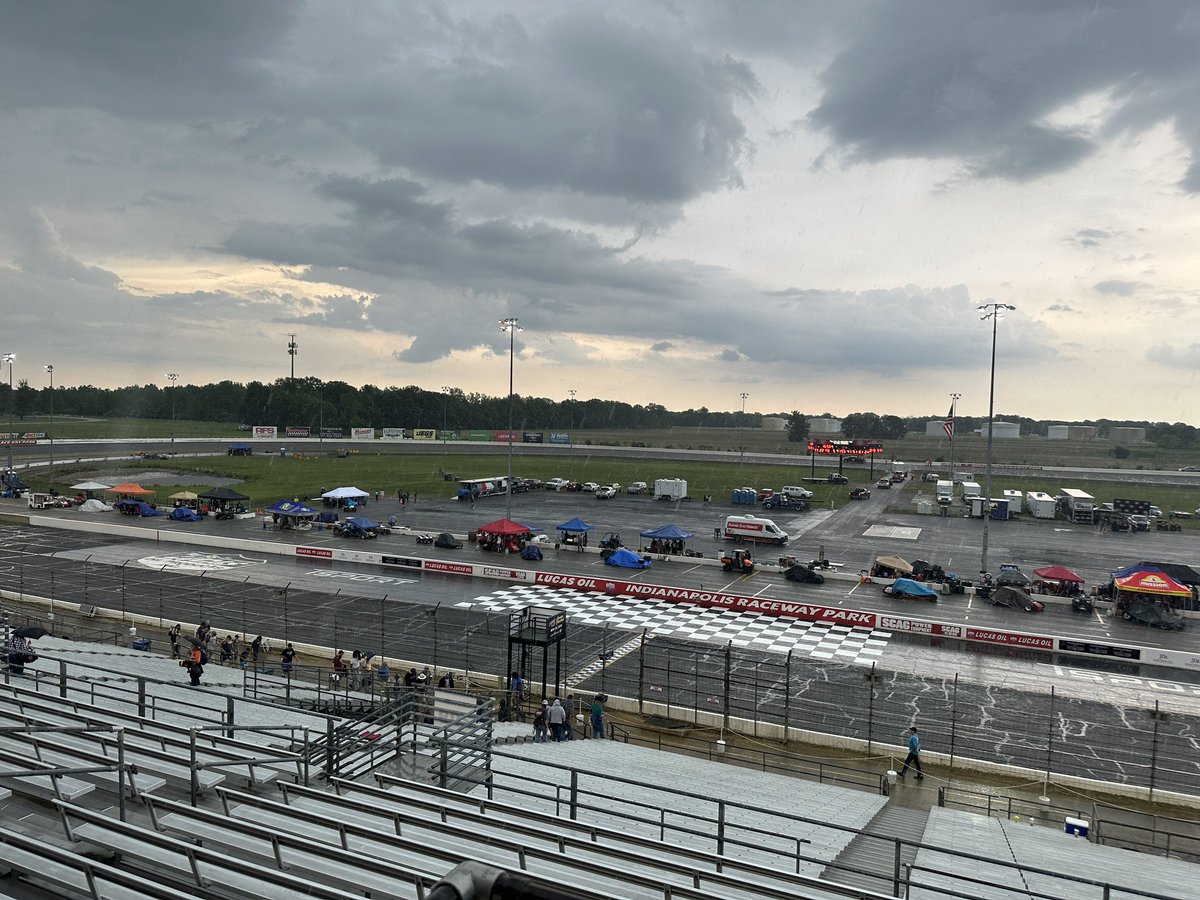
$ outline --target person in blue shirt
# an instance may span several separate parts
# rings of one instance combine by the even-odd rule
[[[908,753],[899,776],[903,780],[911,764],[916,770],[916,778],[921,781],[924,777],[920,758],[920,740],[917,726],[912,726],[909,731],[908,748]]]

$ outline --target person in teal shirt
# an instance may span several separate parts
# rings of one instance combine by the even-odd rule
[[[920,758],[920,741],[918,727],[914,726],[909,729],[908,749],[908,753],[899,776],[903,780],[911,764],[916,771],[916,778],[921,781],[924,777]]]

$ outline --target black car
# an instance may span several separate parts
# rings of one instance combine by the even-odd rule
[[[849,491],[848,495],[851,500],[866,500],[870,498],[871,493],[868,489],[861,487],[856,487]]]

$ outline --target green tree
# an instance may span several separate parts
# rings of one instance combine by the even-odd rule
[[[874,413],[853,413],[842,419],[842,433],[846,438],[857,439],[879,438],[883,436],[883,427],[881,417]]]
[[[1112,452],[1112,456],[1117,459],[1127,459],[1130,455],[1129,449],[1121,445],[1113,446]]]
[[[793,411],[787,425],[787,437],[789,442],[802,443],[806,442],[809,436],[810,429],[808,418],[797,411]]]
[[[36,392],[29,384],[28,379],[19,379],[15,393],[15,405],[14,410],[18,418],[24,420],[32,411]]]

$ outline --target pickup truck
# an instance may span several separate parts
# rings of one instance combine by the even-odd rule
[[[763,509],[806,510],[809,508],[809,502],[807,498],[793,497],[787,497],[782,494],[775,494],[765,499],[762,504]]]

